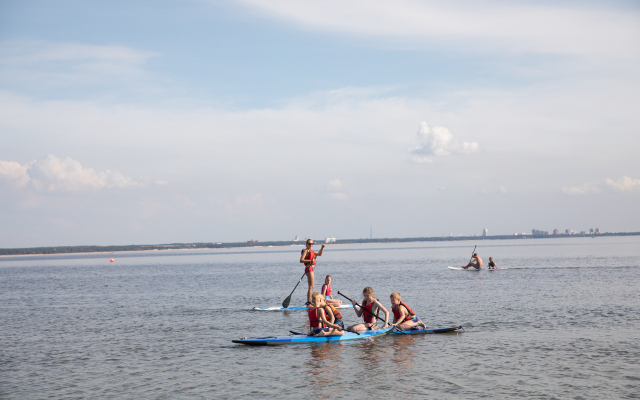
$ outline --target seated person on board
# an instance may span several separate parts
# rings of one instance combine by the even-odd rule
[[[394,320],[391,326],[396,326],[402,330],[407,330],[418,327],[426,329],[426,325],[419,319],[414,311],[405,303],[401,299],[400,293],[395,292],[390,295],[390,301],[392,305],[392,311],[394,316]]]
[[[343,330],[344,329],[344,325],[342,320],[342,316],[341,314],[334,305],[329,303],[329,301],[325,299],[325,305],[323,308],[325,312],[325,314],[327,318],[330,322],[340,326]]]
[[[378,329],[377,323],[378,313],[381,309],[385,314],[385,319],[382,329],[386,329],[389,325],[388,322],[389,314],[386,308],[375,298],[373,290],[370,286],[363,289],[363,296],[362,308],[353,300],[354,309],[358,317],[362,316],[364,321],[363,323],[353,325],[347,328],[348,331],[355,332],[369,330]]]
[[[496,269],[496,266],[494,262],[492,257],[489,257],[488,269]]]
[[[308,315],[310,322],[310,331],[313,336],[340,336],[344,334],[343,329],[338,325],[328,321],[324,308],[327,304],[323,296],[317,292],[313,292],[311,298],[311,305],[308,310]]]
[[[467,269],[471,267],[475,268],[476,269],[481,269],[483,265],[483,262],[481,258],[476,254],[478,253],[474,253],[472,257],[472,260],[466,266],[462,266],[463,269]]]
[[[342,301],[338,299],[333,299],[332,294],[331,296],[332,291],[331,282],[332,280],[331,275],[327,275],[325,279],[325,283],[322,286],[321,290],[321,294],[325,296],[327,303],[332,305],[336,307],[339,307],[342,303]]]

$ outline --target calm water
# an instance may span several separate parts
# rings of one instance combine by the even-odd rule
[[[464,334],[382,337],[365,342],[275,347],[249,347],[230,343],[233,338],[281,334],[306,327],[305,312],[253,312],[251,307],[280,305],[304,271],[298,260],[301,247],[0,258],[0,398],[15,399],[58,398],[293,398],[435,398],[530,398],[551,399],[640,398],[640,237],[539,239],[528,240],[329,246],[318,262],[317,276],[333,275],[333,289],[358,298],[364,286],[372,286],[386,307],[391,291],[400,291],[406,301],[430,327],[464,325]],[[501,271],[450,271],[446,266],[465,264],[474,246],[485,261],[492,255],[499,266],[513,268]],[[305,280],[294,293],[292,305],[304,303]],[[355,312],[346,309],[345,323],[356,323]]]

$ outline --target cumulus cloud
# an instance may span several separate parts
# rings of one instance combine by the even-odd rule
[[[635,179],[625,176],[622,177],[622,178],[616,181],[609,179],[605,179],[605,184],[614,189],[621,191],[627,191],[632,189],[640,184],[640,179]]]
[[[27,167],[20,164],[16,162],[8,161],[0,161],[0,177],[18,187],[22,187],[26,186],[30,182],[30,178],[27,172]]]
[[[8,161],[0,161],[0,179],[8,181],[16,187],[24,187],[28,186],[35,189],[53,192],[58,191],[75,191],[110,188],[121,188],[141,186],[143,184],[125,176],[119,172],[109,170],[99,171],[83,167],[79,161],[69,158],[61,159],[52,155],[23,165],[16,162]]]
[[[566,186],[561,189],[565,194],[572,195],[582,195],[592,193],[599,193],[606,189],[623,192],[632,190],[637,187],[640,187],[640,179],[634,179],[624,175],[621,179],[615,180],[608,178],[600,182],[592,182],[577,186]]]
[[[413,161],[417,163],[430,163],[433,161],[427,156],[446,156],[454,154],[469,154],[476,153],[479,149],[479,144],[476,142],[464,142],[460,143],[451,133],[447,128],[438,126],[430,127],[424,120],[420,125],[417,135],[421,143],[416,147],[410,149],[410,153],[414,155]]]

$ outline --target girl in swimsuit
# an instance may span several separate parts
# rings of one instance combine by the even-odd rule
[[[363,291],[363,300],[362,305],[358,305],[355,301],[352,302],[356,313],[358,317],[363,317],[364,322],[359,324],[353,325],[348,327],[347,330],[353,332],[378,329],[377,320],[373,315],[377,316],[379,311],[382,310],[385,314],[385,319],[383,329],[388,328],[388,323],[389,313],[385,307],[375,298],[373,290],[371,287],[365,287]],[[367,310],[368,311],[363,311],[361,307]]]
[[[332,305],[335,307],[339,307],[342,303],[342,301],[338,299],[333,299],[332,294],[331,296],[332,291],[331,282],[332,279],[330,275],[327,275],[325,279],[325,283],[323,285],[321,289],[321,294],[325,295],[326,301],[327,303]]]
[[[327,305],[325,298],[317,292],[312,292],[312,305],[310,305],[308,311],[310,322],[310,331],[313,336],[342,336],[344,332],[343,328],[335,323],[335,318],[332,314],[330,317],[333,321],[328,320],[324,309]]]
[[[311,304],[311,297],[313,292],[314,284],[314,272],[316,261],[316,257],[321,256],[323,252],[325,245],[323,244],[320,251],[316,254],[312,249],[313,243],[313,239],[307,239],[306,244],[306,248],[302,250],[301,254],[300,263],[304,263],[305,267],[305,273],[307,277],[308,283],[307,301],[306,304],[307,305]]]

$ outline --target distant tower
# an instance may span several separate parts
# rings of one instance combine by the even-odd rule
[[[370,231],[370,239],[372,239],[372,226],[371,224]]]
[[[487,236],[488,234],[488,230],[486,227],[484,230],[483,228],[482,236]]]
[[[299,241],[299,235],[296,235],[293,241]]]

